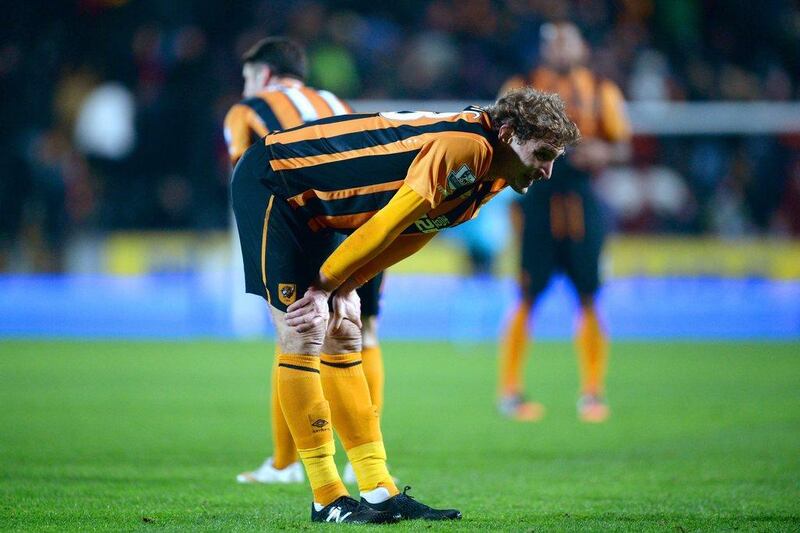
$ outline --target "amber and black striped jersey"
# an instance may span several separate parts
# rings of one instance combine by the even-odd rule
[[[327,117],[351,113],[353,109],[329,91],[312,89],[298,80],[285,80],[252,97],[244,99],[233,106],[226,115],[224,123],[224,132],[231,162],[234,166],[249,146],[270,132],[292,128],[307,122]]]
[[[476,216],[480,207],[506,185],[504,180],[486,180],[493,152],[494,133],[488,116],[481,108],[469,107],[459,113],[408,112],[350,115],[323,119],[292,129],[268,135],[265,140],[271,156],[272,182],[268,184],[277,196],[305,214],[313,231],[328,228],[347,234],[361,226],[389,202],[404,183],[430,204],[431,210],[402,233],[428,233],[459,224]]]
[[[586,67],[576,67],[563,74],[546,67],[540,67],[530,72],[528,76],[516,76],[508,80],[500,91],[501,95],[510,90],[527,85],[542,91],[557,93],[565,102],[568,116],[577,124],[583,139],[598,139],[610,142],[627,141],[631,135],[631,127],[625,111],[622,93],[616,84],[610,80],[597,76]]]

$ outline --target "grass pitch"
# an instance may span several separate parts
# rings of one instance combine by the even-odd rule
[[[431,343],[386,343],[387,399],[383,428],[393,474],[414,487],[411,493],[428,504],[460,507],[465,519],[451,524],[407,523],[387,527],[397,530],[731,530],[799,530],[800,522],[800,343],[614,343],[608,389],[613,415],[606,425],[584,425],[575,420],[576,369],[571,344],[536,342],[528,374],[530,394],[547,405],[547,417],[538,424],[518,424],[498,418],[494,412],[495,362],[492,345],[455,346]],[[240,486],[234,475],[259,464],[270,450],[267,409],[271,345],[264,343],[208,342],[2,342],[0,349],[0,528],[30,530],[201,530],[234,531],[333,528],[309,523],[310,494],[306,486]]]

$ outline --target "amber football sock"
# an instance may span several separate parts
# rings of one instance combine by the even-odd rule
[[[601,325],[594,307],[583,307],[581,313],[575,342],[578,355],[581,378],[581,393],[585,395],[602,395],[604,391],[605,381],[608,359],[608,342]]]
[[[280,354],[278,358],[278,389],[280,404],[311,485],[315,502],[325,506],[348,493],[340,478],[334,462],[335,448],[333,438],[331,412],[329,405],[323,394],[320,376],[320,365],[319,358],[311,355],[295,354]]]
[[[272,367],[271,382],[271,422],[273,449],[273,467],[277,469],[283,469],[296,461],[298,457],[296,447],[281,407],[278,392],[278,366],[279,350],[276,345],[274,363]]]
[[[528,328],[529,316],[531,307],[524,301],[519,303],[510,320],[501,341],[499,368],[499,393],[501,397],[522,393],[523,368],[526,352],[526,346],[528,338]]]
[[[377,410],[380,416],[382,410],[384,395],[384,369],[381,349],[379,345],[364,347],[362,351],[363,371],[367,381],[372,404]]]
[[[321,354],[321,377],[325,396],[330,402],[334,426],[344,446],[357,478],[360,491],[365,492],[382,486],[393,496],[399,492],[386,466],[386,456],[379,425],[379,417],[376,408],[372,405],[360,353],[337,354]]]

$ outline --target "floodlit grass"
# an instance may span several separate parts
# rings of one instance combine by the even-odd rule
[[[582,425],[575,418],[576,374],[571,344],[536,342],[527,377],[531,396],[547,405],[547,416],[540,424],[518,424],[498,418],[494,412],[495,364],[492,345],[452,345],[437,343],[386,343],[387,399],[383,428],[393,474],[414,487],[411,493],[428,504],[461,508],[463,521],[445,524],[407,523],[387,527],[397,530],[705,530],[712,529],[799,530],[800,514],[800,343],[614,343],[608,388],[613,417],[604,425]],[[234,475],[260,463],[269,452],[268,387],[271,346],[265,343],[209,342],[0,342],[0,354],[0,529],[49,530],[204,530],[227,531],[326,528],[309,523],[310,492],[306,486],[239,486]]]

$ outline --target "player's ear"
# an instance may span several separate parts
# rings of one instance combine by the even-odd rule
[[[514,131],[512,127],[507,124],[502,124],[498,131],[498,137],[503,143],[507,144],[511,144],[514,135]]]
[[[263,87],[269,86],[270,81],[273,76],[273,71],[268,65],[264,64],[261,68],[260,78]]]

